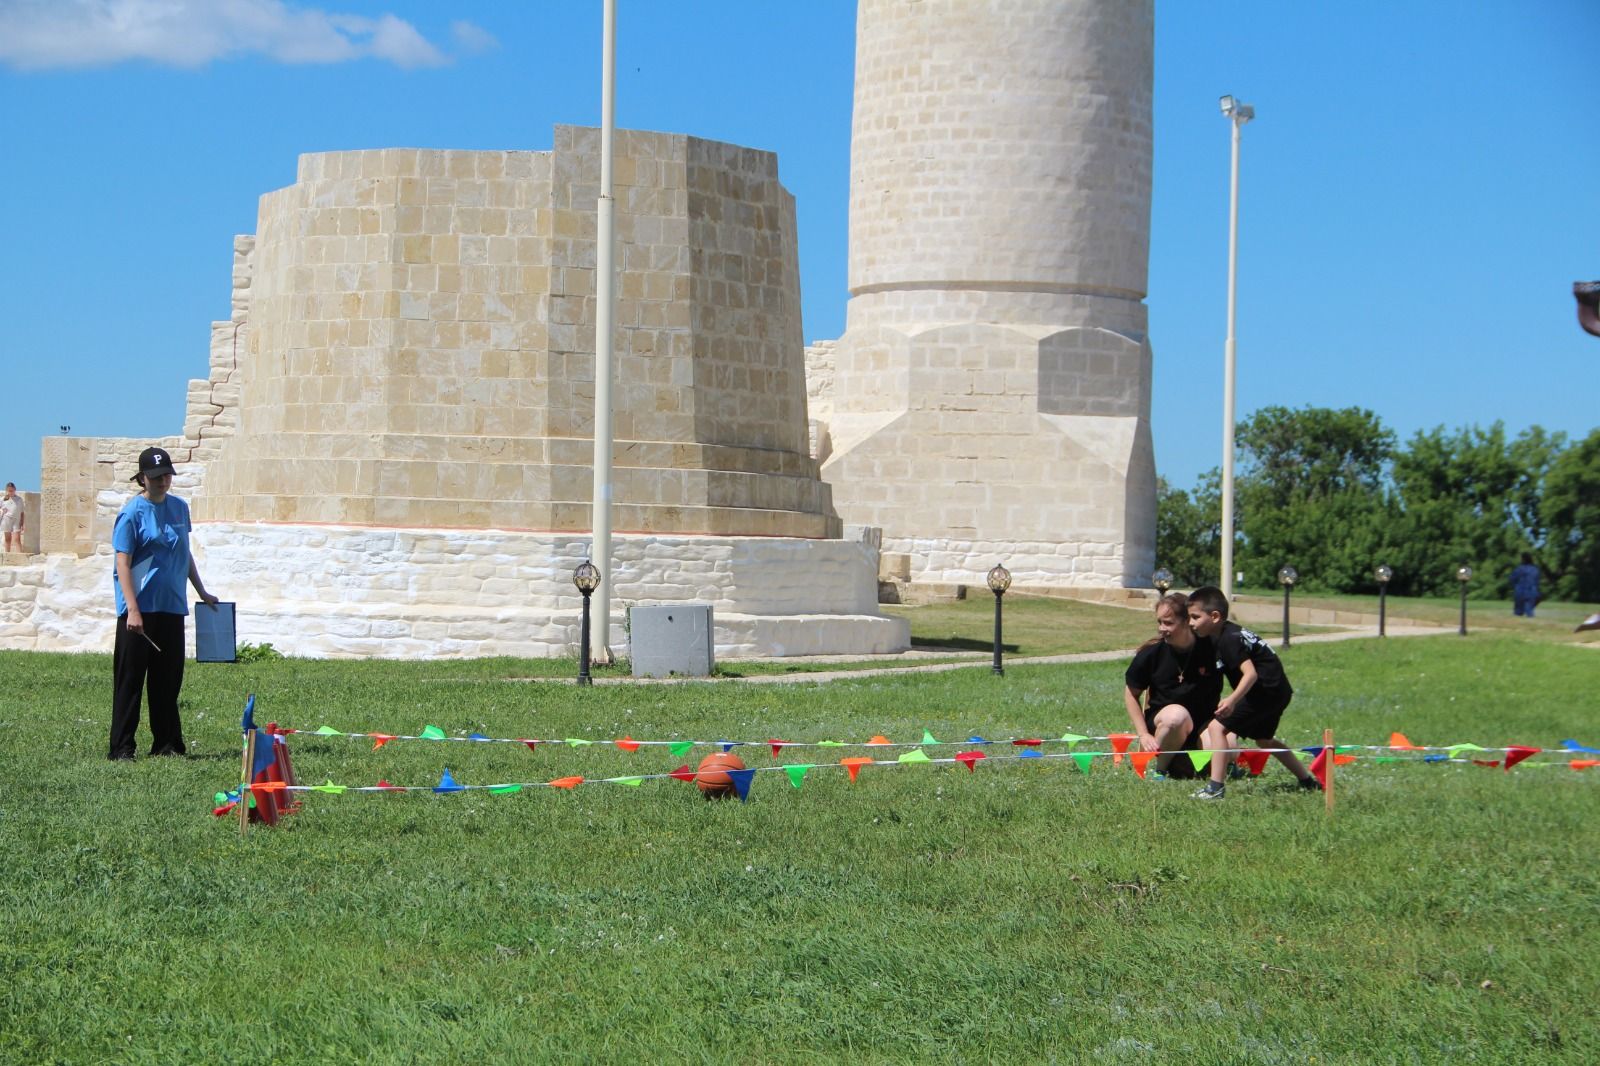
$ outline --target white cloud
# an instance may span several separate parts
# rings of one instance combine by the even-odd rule
[[[451,31],[458,47],[463,53],[472,54],[487,52],[500,46],[496,38],[485,30],[472,23],[458,20],[451,23]]]
[[[451,59],[410,23],[389,13],[375,18],[340,13],[273,0],[0,0],[0,64],[23,70],[108,66],[133,60],[194,69],[220,59],[253,54],[290,64],[328,64],[371,58],[407,69],[445,65]],[[458,46],[477,52],[495,44],[492,36],[472,24],[458,22],[451,27]]]

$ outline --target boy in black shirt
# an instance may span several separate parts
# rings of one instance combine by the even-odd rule
[[[1179,750],[1198,750],[1221,693],[1221,675],[1216,666],[1216,652],[1211,640],[1195,637],[1188,620],[1186,598],[1180,593],[1168,593],[1157,602],[1158,636],[1140,646],[1125,674],[1125,704],[1142,751],[1157,753],[1156,771],[1178,777],[1194,777],[1192,762],[1186,758],[1173,762]],[[1142,706],[1141,699],[1147,691],[1149,696]]]
[[[1208,586],[1196,590],[1189,596],[1188,613],[1191,626],[1197,637],[1212,639],[1216,645],[1219,669],[1229,678],[1233,692],[1219,703],[1207,731],[1206,746],[1222,753],[1211,761],[1209,783],[1193,795],[1195,799],[1214,800],[1225,796],[1224,778],[1229,764],[1227,734],[1251,738],[1262,748],[1271,749],[1273,756],[1295,775],[1303,789],[1320,790],[1321,786],[1284,742],[1275,736],[1281,717],[1294,694],[1278,658],[1258,636],[1228,620],[1228,601],[1220,589]]]

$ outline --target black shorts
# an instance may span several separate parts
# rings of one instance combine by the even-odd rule
[[[1182,746],[1182,751],[1193,751],[1202,750],[1202,735],[1206,726],[1210,720],[1210,712],[1203,714],[1185,706],[1194,724],[1191,732]],[[1175,779],[1192,779],[1200,776],[1195,770],[1191,759],[1186,756],[1176,756],[1168,762],[1167,775]],[[1163,708],[1145,709],[1144,718],[1147,729],[1154,734],[1156,712]]]
[[[1235,709],[1232,715],[1219,720],[1228,731],[1240,737],[1255,740],[1275,737],[1282,716],[1292,699],[1292,691],[1287,693],[1270,692],[1259,695],[1252,690]]]

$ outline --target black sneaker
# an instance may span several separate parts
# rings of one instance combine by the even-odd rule
[[[1324,789],[1320,781],[1315,776],[1308,776],[1299,779],[1298,786],[1301,790],[1322,792]]]
[[[1192,793],[1191,798],[1199,800],[1219,800],[1225,798],[1225,786],[1213,781],[1207,783],[1204,787]]]

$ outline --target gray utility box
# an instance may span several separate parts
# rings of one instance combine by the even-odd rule
[[[708,604],[678,604],[661,606],[633,606],[628,611],[632,675],[636,677],[709,676],[714,670],[714,637],[712,607]]]

